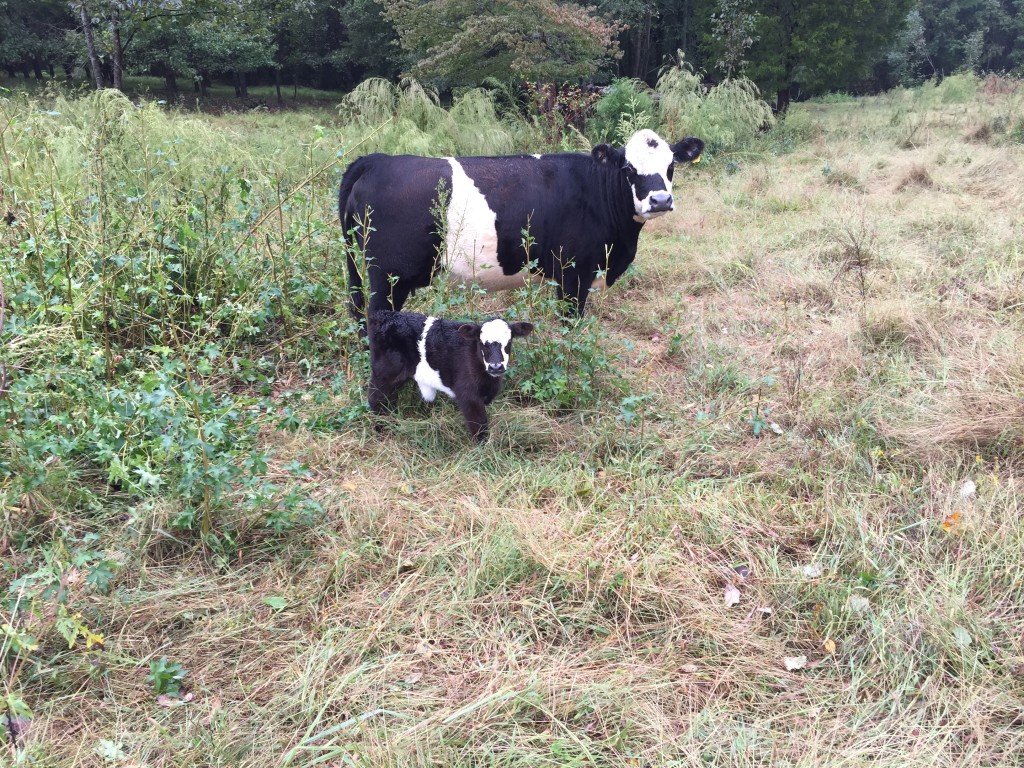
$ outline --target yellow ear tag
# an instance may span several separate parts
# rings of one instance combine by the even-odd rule
[[[696,164],[700,162],[701,160],[701,155],[698,155],[695,159],[691,161],[691,164]]]

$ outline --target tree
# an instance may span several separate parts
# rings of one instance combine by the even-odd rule
[[[932,63],[934,72],[942,76],[961,69],[980,71],[1009,71],[1024,65],[1024,3],[1020,0],[922,0],[915,6],[922,19],[928,56]]]
[[[410,72],[419,79],[436,81],[443,87],[476,85],[488,78],[557,81],[575,81],[610,72],[612,63],[620,55],[616,39],[620,26],[597,16],[592,8],[547,0],[398,0],[384,6],[384,14],[397,30],[402,48],[416,61]]]
[[[93,32],[93,20],[85,0],[78,0],[78,8],[81,20],[83,33],[89,58],[89,65],[97,90],[104,88],[104,80]]]
[[[752,0],[751,10],[758,15],[754,31],[756,40],[750,51],[750,75],[762,88],[777,92],[776,109],[781,112],[788,107],[793,87],[798,83],[812,92],[852,87],[870,75],[875,64],[881,60],[901,28],[912,0],[852,0],[848,4],[821,0]]]

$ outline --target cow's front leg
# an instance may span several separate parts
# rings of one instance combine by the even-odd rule
[[[474,398],[460,398],[457,402],[464,419],[467,430],[477,443],[482,443],[488,437],[488,424],[485,406],[481,400]]]

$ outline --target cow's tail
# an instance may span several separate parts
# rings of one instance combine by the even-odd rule
[[[339,216],[343,233],[348,269],[348,290],[352,311],[357,320],[365,318],[362,267],[366,263],[362,256],[362,248],[364,243],[360,241],[356,228],[358,224],[356,212],[349,209],[349,202],[353,188],[366,170],[365,158],[361,158],[353,162],[344,173],[339,190]]]

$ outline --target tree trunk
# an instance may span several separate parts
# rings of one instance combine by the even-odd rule
[[[112,80],[113,88],[119,90],[123,90],[123,52],[120,31],[120,26],[119,11],[115,8],[110,21],[110,25],[112,44]]]
[[[280,67],[275,67],[275,86],[277,99],[277,103],[282,106],[283,100],[281,92],[281,84],[282,80]]]
[[[779,88],[777,92],[776,113],[783,116],[786,112],[790,103],[791,93],[791,88],[789,84],[784,87]]]
[[[104,85],[102,72],[99,59],[94,42],[92,22],[86,5],[85,0],[80,0],[79,5],[80,16],[89,59],[89,66],[92,72],[94,80],[97,90],[102,89]]]

